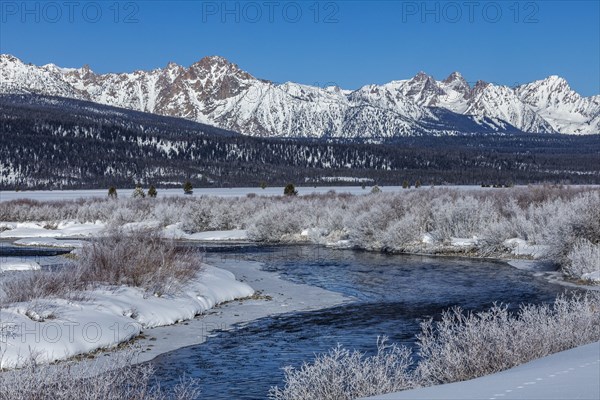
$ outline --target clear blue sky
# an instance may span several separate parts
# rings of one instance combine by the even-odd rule
[[[513,1],[458,0],[453,2],[391,1],[284,1],[267,0],[230,2],[214,1],[76,1],[69,5],[62,0],[54,2],[26,2],[1,0],[0,5],[0,50],[35,64],[55,63],[60,66],[79,67],[88,63],[95,72],[121,72],[162,67],[171,61],[187,66],[207,55],[221,55],[258,77],[278,82],[291,81],[316,85],[335,84],[352,90],[366,84],[408,78],[422,70],[441,80],[457,69],[470,82],[481,80],[510,85],[531,81],[555,74],[565,77],[574,89],[584,95],[600,94],[600,1]]]

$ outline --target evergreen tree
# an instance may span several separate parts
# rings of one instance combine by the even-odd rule
[[[267,185],[268,184],[264,181],[263,180],[260,184],[261,189],[264,189],[262,190],[266,189]]]
[[[146,196],[146,195],[142,187],[137,185],[133,192],[132,197],[135,198],[145,198]]]
[[[406,189],[410,188],[410,184],[408,180],[404,180],[402,184],[402,186],[405,190]]]
[[[156,198],[157,194],[157,191],[154,185],[151,185],[149,188],[148,192],[148,196],[152,198]]]
[[[415,188],[417,188],[421,187],[421,181],[419,180],[418,179],[415,183]]]
[[[115,187],[113,186],[111,186],[108,191],[108,196],[111,198],[117,198],[117,191]]]
[[[288,183],[284,189],[284,195],[287,196],[295,196],[299,193],[298,192],[295,188],[295,187],[292,183]]]
[[[183,186],[184,194],[191,195],[193,192],[193,187],[191,182],[190,181],[186,181]]]

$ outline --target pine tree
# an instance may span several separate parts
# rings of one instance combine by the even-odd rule
[[[410,188],[410,184],[408,180],[404,180],[402,184],[402,186],[405,190],[406,189]]]
[[[298,192],[295,188],[295,187],[292,183],[288,183],[284,189],[284,195],[287,196],[295,196],[299,193]]]
[[[108,191],[108,196],[111,198],[117,198],[117,191],[115,187],[113,186],[111,186]]]
[[[193,192],[193,187],[191,182],[190,181],[186,181],[183,186],[184,194],[191,195]]]
[[[145,198],[146,196],[146,195],[142,187],[137,185],[133,192],[132,197],[135,198]]]
[[[148,192],[148,196],[152,198],[156,198],[157,196],[157,191],[154,185],[151,185],[149,188]]]
[[[263,180],[260,184],[261,189],[264,189],[262,190],[266,189],[267,185],[268,184],[264,181]]]

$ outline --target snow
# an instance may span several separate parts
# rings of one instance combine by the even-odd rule
[[[83,247],[84,241],[78,240],[58,240],[54,238],[48,237],[50,238],[28,238],[20,239],[13,242],[17,245],[28,246],[56,247],[59,248],[79,248]]]
[[[11,229],[0,232],[0,238],[58,238],[63,237],[67,238],[80,237],[90,237],[98,234],[106,228],[105,224],[100,222],[90,223],[77,223],[73,221],[64,221],[59,223],[55,229],[45,229],[43,223],[35,222],[29,222],[8,224],[4,224],[5,227],[10,227]]]
[[[20,258],[10,257],[2,257],[0,260],[0,273],[7,271],[16,271],[39,270],[40,266],[37,262]]]
[[[85,293],[84,300],[42,299],[29,303],[16,303],[0,310],[0,346],[3,350],[0,354],[0,368],[14,368],[22,365],[33,356],[38,362],[46,363],[65,359],[99,349],[113,347],[138,335],[145,329],[173,324],[180,321],[192,319],[221,303],[250,296],[255,292],[248,284],[237,281],[233,273],[219,268],[206,265],[196,278],[187,283],[179,294],[158,297],[138,288],[128,287],[101,287]]]
[[[88,198],[107,198],[107,189],[91,189],[89,190],[52,190],[30,191],[0,191],[0,202],[24,199],[43,201],[74,200]],[[251,193],[260,196],[283,196],[284,187],[268,187],[264,189],[257,187],[238,187],[236,188],[195,188],[193,194],[184,196],[197,197],[203,196],[226,197],[244,197]],[[356,186],[296,186],[300,195],[325,194],[332,191],[357,195],[362,195],[370,193],[370,186],[363,189],[361,184]],[[477,185],[449,185],[447,186],[436,186],[457,190],[484,190],[493,191],[498,189],[490,188],[483,188]],[[183,189],[167,189],[157,188],[158,192],[157,197],[166,197],[183,196]],[[405,192],[409,190],[427,190],[427,187],[405,189],[400,186],[380,186],[381,190],[387,193]],[[134,189],[118,189],[118,196],[122,198],[131,198]],[[596,185],[585,185],[585,187],[600,187]],[[577,184],[570,187],[579,187]]]
[[[517,238],[513,238],[504,241],[503,243],[506,247],[511,249],[512,253],[516,256],[529,256],[535,259],[542,258],[549,250],[548,246],[542,245],[534,245],[528,244],[525,240]]]
[[[474,122],[485,128],[490,118],[499,118],[529,132],[559,132],[572,134],[599,133],[598,103],[592,97],[584,98],[572,90],[564,79],[555,76],[515,88],[491,84],[471,88],[460,74],[454,73],[444,81],[438,81],[421,72],[411,79],[393,81],[383,85],[368,85],[354,91],[339,88],[311,86],[288,82],[279,84],[257,79],[221,57],[208,57],[188,68],[171,63],[164,69],[126,73],[95,74],[88,69],[61,68],[52,64],[39,67],[25,64],[17,58],[2,54],[0,58],[0,93],[37,93],[87,100],[124,108],[192,119],[251,135],[295,137],[382,137],[409,134],[420,128],[424,118],[431,119],[433,115],[428,106],[441,107],[457,113],[482,117]],[[183,82],[179,90],[171,91],[162,90],[177,81]],[[431,133],[454,134],[458,132],[442,128],[434,130],[430,127]],[[224,98],[214,97],[224,88],[228,89]],[[493,128],[499,129],[504,123]]]
[[[188,234],[184,232],[176,224],[168,226],[164,229],[164,236],[168,238],[189,240],[196,241],[244,241],[248,240],[247,234],[247,230],[210,231],[200,232],[192,234]]]
[[[459,399],[464,400],[479,399],[499,400],[542,399],[546,400],[583,399],[600,399],[600,341],[583,346],[554,354],[499,373],[467,381],[411,390],[380,396],[370,397],[371,400],[401,400],[405,399],[416,400]]]
[[[173,325],[166,325],[143,329],[144,336],[136,341],[136,347],[145,350],[137,356],[136,363],[149,361],[162,354],[185,347],[203,343],[218,331],[231,330],[257,319],[285,313],[311,311],[334,306],[349,302],[351,298],[318,287],[294,283],[283,279],[275,273],[262,270],[262,263],[233,259],[225,259],[216,256],[205,260],[210,264],[235,275],[238,280],[251,286],[256,292],[257,296],[241,301],[228,302],[198,317]],[[94,360],[109,363],[112,357],[118,357],[118,352],[111,351]]]
[[[592,281],[593,282],[600,283],[600,271],[593,271],[595,272],[585,273],[580,277],[584,280]]]
[[[450,242],[452,246],[457,247],[468,247],[477,245],[478,241],[477,237],[472,237],[474,238],[451,238]]]

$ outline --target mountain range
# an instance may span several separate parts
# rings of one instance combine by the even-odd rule
[[[441,82],[422,72],[409,79],[390,82],[382,85],[368,85],[356,90],[344,90],[336,86],[318,87],[289,82],[280,84],[257,78],[225,59],[217,56],[206,57],[186,68],[171,62],[165,68],[127,73],[96,74],[87,66],[80,68],[62,68],[52,64],[37,66],[25,63],[12,55],[2,54],[0,58],[0,94],[32,94],[64,97],[166,116],[183,118],[252,136],[294,138],[376,139],[409,136],[441,136],[467,134],[520,133],[600,134],[600,95],[585,98],[573,90],[564,78],[553,76],[513,88],[481,81],[471,85],[456,71]]]

